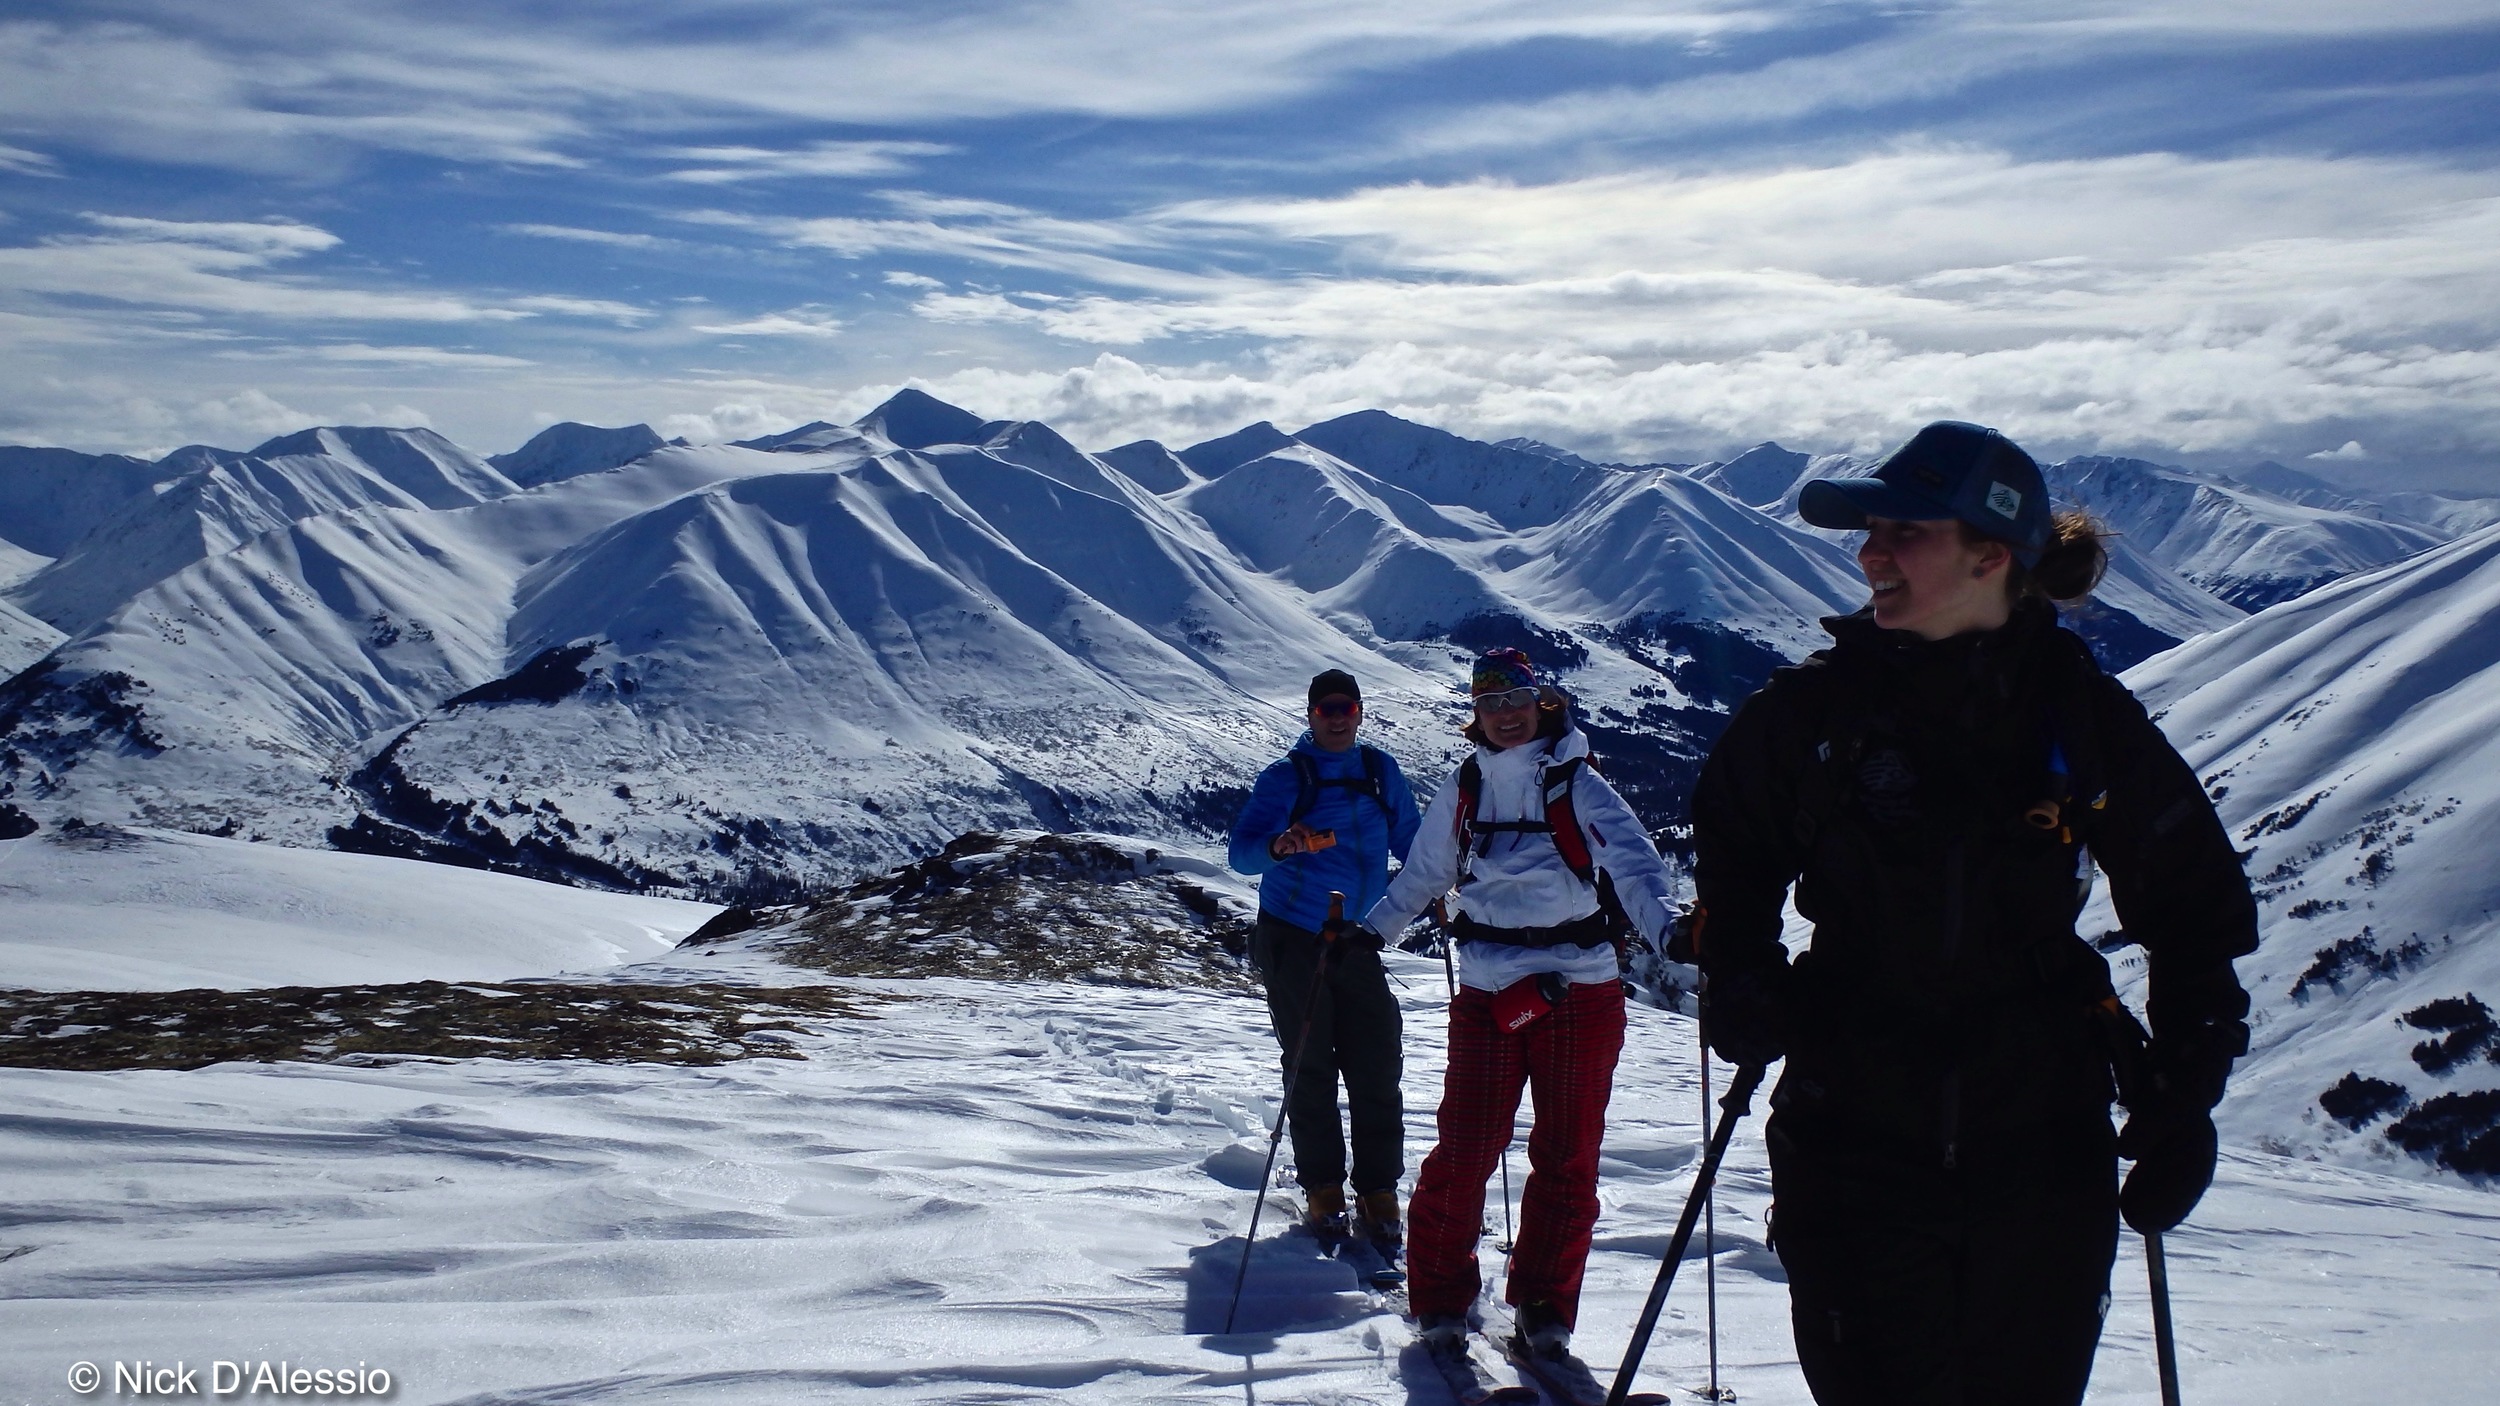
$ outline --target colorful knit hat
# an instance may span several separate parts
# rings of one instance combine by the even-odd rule
[[[1529,660],[1520,650],[1508,646],[1486,651],[1475,664],[1470,689],[1471,696],[1500,693],[1523,687],[1535,687],[1538,681]]]

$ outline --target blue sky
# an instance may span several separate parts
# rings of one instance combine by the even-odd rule
[[[652,9],[526,1],[0,3],[0,440],[151,452],[194,440],[236,446],[314,422],[424,423],[491,453],[560,418],[733,438],[856,413],[909,382],[992,416],[1041,416],[1095,448],[1149,435],[1181,444],[1266,417],[1290,426],[1372,405],[1490,439],[1525,433],[1605,458],[1705,458],[1770,437],[1805,450],[1876,450],[1941,415],[1996,423],[2045,455],[2106,451],[2225,465],[2269,457],[2355,482],[2500,488],[2500,7],[2479,3],[2173,3],[1811,4],[1300,0],[685,3]]]

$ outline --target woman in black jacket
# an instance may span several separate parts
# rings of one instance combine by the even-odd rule
[[[1825,622],[1835,641],[1748,700],[1712,752],[1694,796],[1706,1029],[1714,1050],[1742,1064],[1787,1058],[1768,1120],[1777,1251],[1789,1275],[1799,1360],[1821,1406],[2069,1405],[2082,1399],[2105,1308],[2120,1216],[2149,1232],[2177,1225],[2210,1182],[2217,1150],[2210,1112],[2245,1041],[2248,1003],[2230,963],[2256,946],[2255,908],[2237,857],[2198,781],[2122,685],[2101,673],[2049,602],[2086,595],[2106,564],[2099,529],[2080,513],[2050,513],[2037,464],[1995,430],[1946,421],[1925,428],[1870,477],[1809,483],[1799,509],[1816,526],[1863,529],[1869,607]],[[2073,929],[2094,860],[2108,876],[2125,935],[2148,954],[2152,1034],[2123,1135],[2112,1136],[2113,1059],[2134,1027],[2114,998],[2106,960]],[[1781,941],[1783,900],[1792,882],[1814,940],[1792,963]],[[2136,1160],[2122,1191],[2115,1171],[2120,1152]]]

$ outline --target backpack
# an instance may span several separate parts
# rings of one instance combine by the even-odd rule
[[[1394,825],[1394,816],[1386,794],[1386,760],[1383,754],[1368,744],[1357,743],[1364,776],[1322,778],[1318,773],[1316,760],[1298,749],[1287,754],[1297,776],[1297,794],[1286,821],[1286,829],[1301,822],[1316,805],[1321,788],[1340,788],[1371,796],[1381,809],[1384,816]]]
[[[2037,788],[2040,799],[2025,811],[2021,819],[2070,843],[2080,828],[2089,842],[2093,823],[2108,801],[2099,738],[2085,694],[2102,671],[2080,639],[2061,629],[2044,671],[2050,694],[2040,709],[2037,745],[2042,760]],[[1867,689],[1835,676],[1833,701],[1821,727],[1824,735],[1801,779],[1790,832],[1801,856],[1811,856],[1819,832],[1858,785],[1869,741],[1896,726],[1888,710],[1867,706]],[[1824,655],[1825,668],[1843,669],[1838,656]],[[2086,866],[2081,887],[2088,894],[2090,870]]]

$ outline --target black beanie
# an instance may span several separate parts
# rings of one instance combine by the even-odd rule
[[[1331,669],[1315,676],[1310,682],[1307,705],[1315,707],[1322,699],[1334,695],[1345,695],[1359,704],[1361,700],[1359,684],[1351,674],[1339,669]]]

